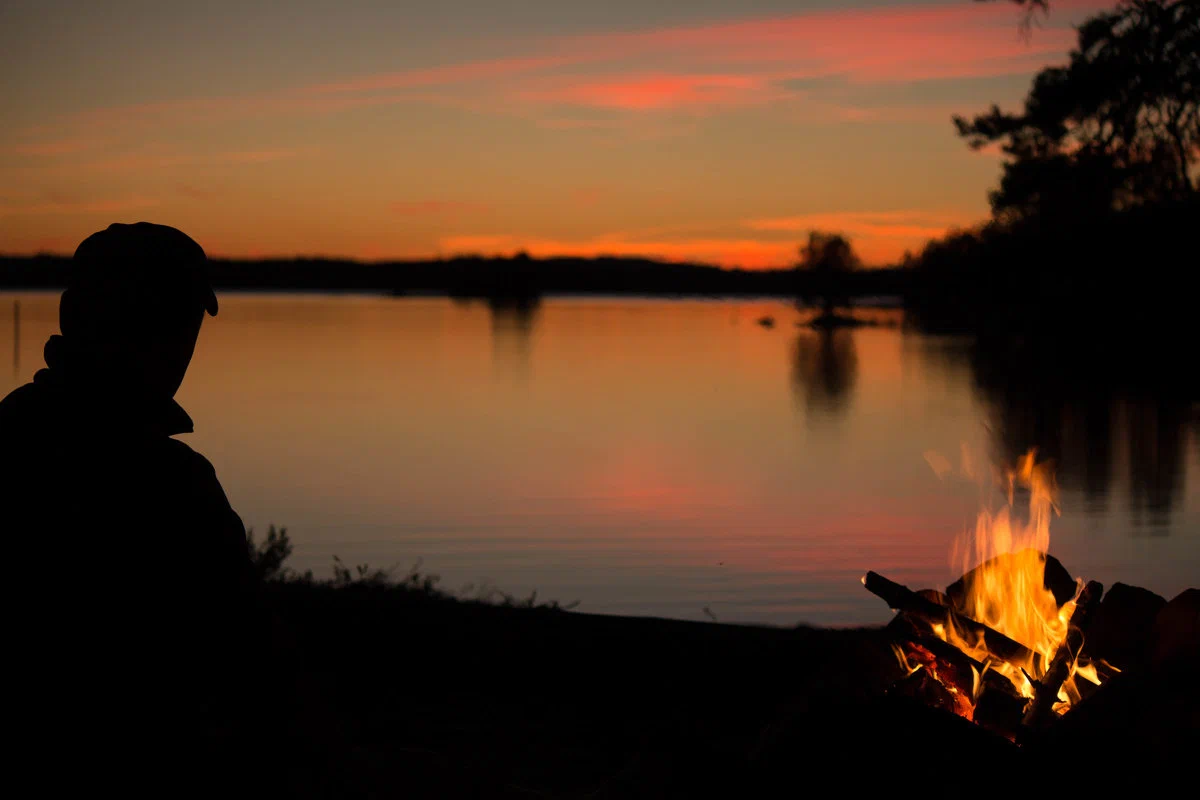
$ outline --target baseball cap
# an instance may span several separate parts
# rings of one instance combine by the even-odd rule
[[[116,223],[87,237],[75,251],[69,278],[70,288],[81,294],[94,295],[103,302],[121,302],[132,296],[171,299],[191,298],[201,302],[208,315],[215,316],[218,310],[217,298],[209,280],[206,255],[198,243],[176,228],[147,222],[130,224]]]

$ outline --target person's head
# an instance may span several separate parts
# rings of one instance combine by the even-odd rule
[[[207,278],[207,261],[203,249],[182,231],[166,226],[141,222],[134,224],[114,224],[82,241],[74,255],[69,283],[60,301],[60,328],[73,356],[90,372],[112,380],[115,390],[148,398],[173,397],[180,386],[194,351],[204,314],[216,315],[218,302]]]

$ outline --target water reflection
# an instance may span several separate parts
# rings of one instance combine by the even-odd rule
[[[1129,503],[1136,522],[1146,521],[1158,533],[1166,535],[1171,513],[1182,498],[1185,480],[1189,409],[1179,403],[1146,403],[1131,405],[1127,412],[1128,440],[1130,467]]]
[[[706,606],[724,621],[851,624],[886,622],[889,612],[858,583],[869,567],[914,586],[945,585],[956,577],[948,565],[951,543],[979,508],[978,490],[970,482],[939,481],[921,458],[929,449],[952,457],[965,442],[972,453],[1006,462],[1033,445],[1059,461],[1064,514],[1054,524],[1053,549],[1076,576],[1141,585],[1170,597],[1194,583],[1200,561],[1200,476],[1195,419],[1175,394],[1113,378],[1144,359],[1121,357],[1108,366],[1074,367],[1086,348],[1059,346],[1038,362],[1028,351],[974,350],[963,340],[887,328],[798,331],[794,309],[785,303],[557,298],[526,305],[426,298],[229,294],[205,330],[179,400],[197,422],[186,442],[211,456],[234,505],[249,525],[286,524],[297,542],[294,567],[326,575],[334,553],[350,563],[424,565],[451,587],[487,582],[515,595],[582,601],[582,610],[705,619]],[[33,378],[47,337],[58,331],[57,292],[0,296],[0,352],[19,351],[19,376],[0,369],[0,395]],[[768,315],[778,320],[774,330],[729,321]],[[20,299],[20,342],[9,341],[15,299]]]
[[[490,316],[493,362],[498,372],[524,381],[530,377],[533,336],[541,310],[541,298],[495,298],[487,301]]]
[[[1055,460],[1058,483],[1065,489],[1080,491],[1090,507],[1102,511],[1113,497],[1113,480],[1123,479],[1127,486],[1129,511],[1135,526],[1164,534],[1184,494],[1191,415],[1187,394],[1164,379],[1149,385],[1144,361],[1132,367],[1126,360],[1065,366],[1057,351],[1042,354],[1029,347],[999,349],[983,344],[967,350],[974,387],[987,408],[994,458],[998,463],[1011,464],[1022,453],[1036,447],[1041,456]],[[1178,371],[1178,365],[1164,366],[1156,374],[1167,377]]]
[[[791,372],[793,393],[797,404],[804,408],[809,419],[843,415],[848,408],[858,377],[858,355],[853,333],[845,329],[806,331],[799,334],[792,349]]]

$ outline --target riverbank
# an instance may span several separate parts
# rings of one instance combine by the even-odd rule
[[[403,785],[408,796],[599,797],[711,795],[714,788],[740,786],[759,760],[777,761],[773,748],[779,737],[792,737],[798,719],[825,714],[844,715],[878,697],[899,671],[881,629],[832,630],[801,627],[790,629],[581,614],[560,609],[459,601],[392,586],[277,583],[266,586],[267,604],[275,616],[325,731],[337,729],[348,749],[350,770],[339,778],[361,788]]]
[[[738,625],[579,613],[533,596],[518,599],[498,592],[467,597],[440,590],[436,578],[418,572],[396,573],[334,563],[332,579],[320,580],[288,569],[291,544],[285,531],[270,530],[260,542],[249,536],[249,550],[261,583],[262,605],[273,631],[276,686],[265,689],[274,696],[293,692],[299,752],[308,751],[304,766],[346,793],[388,796],[385,788],[402,782],[409,797],[547,797],[710,796],[716,786],[729,791],[778,762],[777,745],[793,737],[797,720],[814,715],[852,719],[846,712],[874,702],[901,672],[882,628],[832,629]]]
[[[1020,749],[977,725],[885,690],[902,675],[884,628],[832,629],[736,625],[586,614],[514,599],[462,600],[440,592],[415,574],[397,581],[346,571],[332,581],[270,580],[262,588],[287,668],[300,692],[299,759],[277,766],[294,778],[298,765],[324,784],[319,796],[489,798],[766,797],[824,787],[848,789],[865,796],[956,796],[969,784],[975,797],[1010,796],[1012,782],[1068,775],[1076,785],[1100,788],[1110,779],[1128,779],[1150,764],[1155,774],[1176,774],[1186,767],[1180,758],[1196,722],[1194,683],[1184,679],[1193,661],[1181,658],[1119,678],[1035,745]],[[1165,685],[1181,690],[1171,710],[1150,701]],[[1085,762],[1098,747],[1105,754],[1079,774],[1064,767]],[[977,784],[985,772],[997,780]]]

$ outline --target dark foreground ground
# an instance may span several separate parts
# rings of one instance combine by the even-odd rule
[[[1045,779],[1065,790],[1112,780],[1172,781],[1171,766],[1187,772],[1196,732],[1195,677],[1157,677],[1115,697],[1133,698],[1114,737],[1107,712],[1098,724],[1076,725],[1035,760],[974,724],[882,695],[899,673],[884,630],[785,629],[582,614],[554,609],[460,602],[436,595],[369,585],[334,586],[299,582],[270,584],[267,592],[305,708],[292,734],[303,740],[279,766],[279,792],[330,796],[558,798],[824,796],[960,796],[1009,796]]]
[[[338,780],[385,795],[394,789],[407,796],[584,797],[709,796],[735,790],[754,760],[770,749],[778,728],[819,709],[844,713],[878,695],[899,670],[880,630],[781,629],[590,615],[545,608],[526,608],[437,600],[388,589],[285,584],[270,586],[270,599],[304,669],[308,693],[318,694],[322,729],[334,722],[349,749],[351,769]],[[799,752],[791,763],[802,773],[817,769]]]

